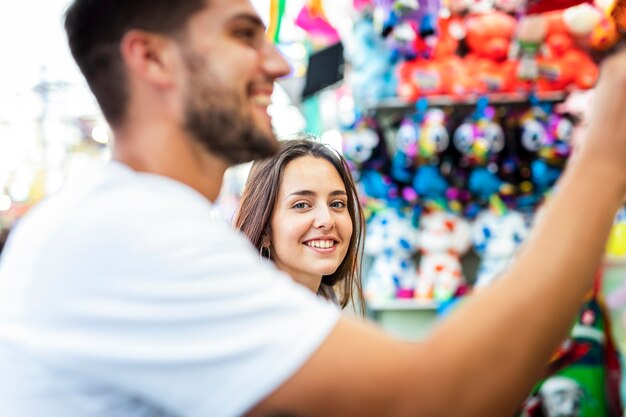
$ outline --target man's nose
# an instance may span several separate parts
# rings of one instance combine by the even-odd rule
[[[263,68],[267,75],[274,79],[286,76],[291,72],[291,68],[288,62],[273,44],[269,40],[265,40],[265,49],[263,59]]]

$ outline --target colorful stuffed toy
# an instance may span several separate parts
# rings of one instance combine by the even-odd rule
[[[482,211],[472,223],[472,241],[475,252],[481,257],[481,261],[474,286],[475,288],[480,289],[490,285],[501,273],[505,271],[515,255],[518,249],[529,233],[529,228],[523,215],[516,211],[508,209],[498,197],[494,196],[488,209]]]
[[[537,384],[523,406],[522,417],[554,417],[558,416],[579,417],[620,417],[624,414],[620,396],[620,367],[619,356],[612,337],[608,315],[599,292],[599,279],[593,290],[589,293],[580,310],[579,315],[569,337],[562,345],[548,366],[545,379]]]
[[[392,53],[375,30],[372,20],[365,15],[355,22],[350,37],[342,38],[345,58],[351,64],[350,83],[356,106],[362,109],[366,105],[377,102],[382,99],[395,96],[397,88],[397,82],[394,71]]]
[[[470,227],[468,222],[461,217],[444,211],[435,211],[421,215],[419,229],[419,248],[421,255],[415,297],[419,299],[432,299],[442,302],[449,300],[455,295],[457,290],[465,283],[460,260],[461,255],[469,249],[470,243]]]
[[[351,168],[354,178],[358,181],[362,172],[367,169],[371,169],[383,172],[388,168],[389,162],[388,153],[382,131],[377,121],[370,117],[357,117],[353,125],[342,133],[342,145],[343,153]]]
[[[387,207],[377,212],[369,221],[367,225],[367,233],[365,242],[365,254],[374,258],[365,281],[365,295],[367,300],[385,300],[398,298],[412,298],[416,282],[416,267],[413,257],[416,252],[418,237],[417,231],[412,223],[412,219],[394,208]]]
[[[521,130],[521,144],[524,149],[536,154],[536,159],[530,162],[531,178],[536,193],[541,196],[554,185],[560,176],[562,171],[571,152],[571,138],[574,126],[572,121],[566,117],[555,113],[551,113],[550,109],[545,109],[541,106],[535,105],[521,116],[519,123]]]
[[[505,140],[504,133],[500,125],[495,121],[495,109],[488,107],[486,101],[481,100],[477,105],[474,115],[458,127],[453,134],[453,145],[461,154],[461,158],[458,164],[460,173],[457,177],[465,175],[467,178],[465,184],[460,187],[469,191],[474,201],[485,208],[491,196],[497,193],[506,193],[510,186],[503,181],[497,174],[498,166],[497,161],[505,146]]]
[[[420,126],[418,148],[417,156],[419,163],[413,179],[413,187],[422,200],[434,199],[443,199],[450,185],[441,173],[439,166],[440,156],[448,147],[450,140],[445,124],[446,118],[445,113],[439,109],[430,109],[424,115]]]

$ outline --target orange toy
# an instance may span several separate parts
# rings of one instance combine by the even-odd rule
[[[466,43],[472,52],[482,57],[488,58],[494,61],[501,62],[507,59],[510,45],[516,26],[516,20],[511,16],[505,13],[496,11],[489,13],[472,15],[466,18],[465,22],[466,36]]]

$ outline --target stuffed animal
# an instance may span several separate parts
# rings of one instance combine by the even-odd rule
[[[391,164],[391,177],[396,181],[402,184],[410,184],[413,178],[415,172],[417,160],[417,153],[418,139],[420,131],[413,116],[409,116],[402,119],[395,136],[395,142],[396,148]]]
[[[531,173],[531,180],[537,194],[542,195],[554,185],[560,176],[571,151],[571,138],[574,126],[571,120],[561,115],[553,113],[539,106],[535,105],[521,116],[519,124],[521,129],[521,145],[526,151],[535,152],[536,158],[530,163]]]
[[[523,215],[516,211],[507,209],[501,201],[495,201],[490,207],[479,214],[472,224],[472,241],[475,252],[481,257],[481,261],[474,286],[478,289],[488,286],[506,269],[514,257],[518,249],[529,233],[529,228]]]
[[[504,133],[501,127],[495,120],[495,109],[486,106],[486,102],[478,103],[474,116],[466,121],[457,128],[453,135],[453,146],[462,154],[459,163],[459,167],[466,171],[467,179],[464,187],[472,194],[472,198],[480,205],[486,206],[490,197],[495,193],[504,192],[510,187],[497,174],[497,161],[505,146],[505,140]]]
[[[601,18],[599,22],[588,36],[587,41],[590,47],[595,50],[605,51],[614,46],[620,40],[620,36],[615,19],[611,16],[618,2],[617,0],[601,1],[596,0],[594,3],[602,12]]]
[[[437,199],[444,198],[445,194],[449,187],[448,183],[441,173],[439,168],[440,156],[448,147],[450,140],[445,124],[446,117],[444,112],[439,109],[430,109],[425,113],[420,127],[417,157],[419,162],[413,181],[413,187],[421,199]]]
[[[620,417],[624,414],[620,394],[620,365],[619,356],[611,333],[609,317],[599,293],[599,280],[594,287],[587,296],[579,311],[578,317],[570,333],[569,338],[565,340],[547,367],[545,379],[537,384],[523,406],[522,417],[558,417],[562,416],[583,417]]]
[[[581,89],[588,89],[594,86],[599,74],[598,68],[589,55],[577,46],[577,40],[589,36],[601,17],[601,13],[589,4],[583,4],[569,10],[551,12],[541,15],[545,21],[546,29],[542,52],[537,60],[539,75],[536,86],[538,91],[559,91],[573,85]]]
[[[343,153],[351,168],[354,178],[358,181],[362,172],[367,169],[371,169],[384,172],[388,169],[389,161],[388,153],[382,131],[378,123],[375,119],[368,117],[358,117],[351,127],[345,130],[342,135],[342,145]]]
[[[439,33],[438,24],[438,17],[441,6],[440,0],[375,0],[374,18],[375,26],[381,35],[391,40],[390,45],[395,55],[401,58],[410,59],[418,57],[431,58],[435,49]]]
[[[443,211],[435,211],[421,215],[419,229],[419,248],[421,255],[418,273],[418,278],[415,297],[419,299],[434,299],[442,302],[448,300],[454,296],[457,290],[465,281],[461,266],[460,256],[468,250],[470,245],[470,227],[468,222],[459,216]]]
[[[342,39],[346,59],[350,64],[352,69],[350,76],[352,92],[357,106],[362,107],[370,103],[374,103],[386,98],[395,96],[397,88],[397,81],[395,76],[391,50],[387,47],[384,41],[376,31],[372,19],[365,15],[355,22],[350,36]]]
[[[413,225],[410,217],[403,214],[394,208],[388,207],[377,212],[368,222],[365,244],[365,254],[373,258],[365,284],[365,295],[367,300],[385,300],[400,297],[412,297],[416,282],[416,267],[413,257],[416,252],[418,237],[417,230]]]

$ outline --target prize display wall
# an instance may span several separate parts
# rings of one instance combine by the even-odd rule
[[[351,124],[342,126],[342,149],[356,179],[367,220],[363,282],[368,311],[388,332],[410,340],[424,338],[438,320],[450,313],[466,299],[492,285],[508,267],[527,238],[542,207],[558,185],[558,179],[584,137],[587,113],[593,102],[593,88],[599,75],[599,63],[622,42],[619,28],[621,12],[612,1],[373,1],[355,1],[351,36],[342,38],[346,51],[346,83],[354,100],[355,117]],[[546,404],[556,391],[572,394],[571,416],[622,416],[621,353],[626,346],[624,329],[626,296],[626,210],[617,213],[597,283],[583,303],[570,335],[548,366],[547,374],[520,408],[520,416],[550,415]]]

